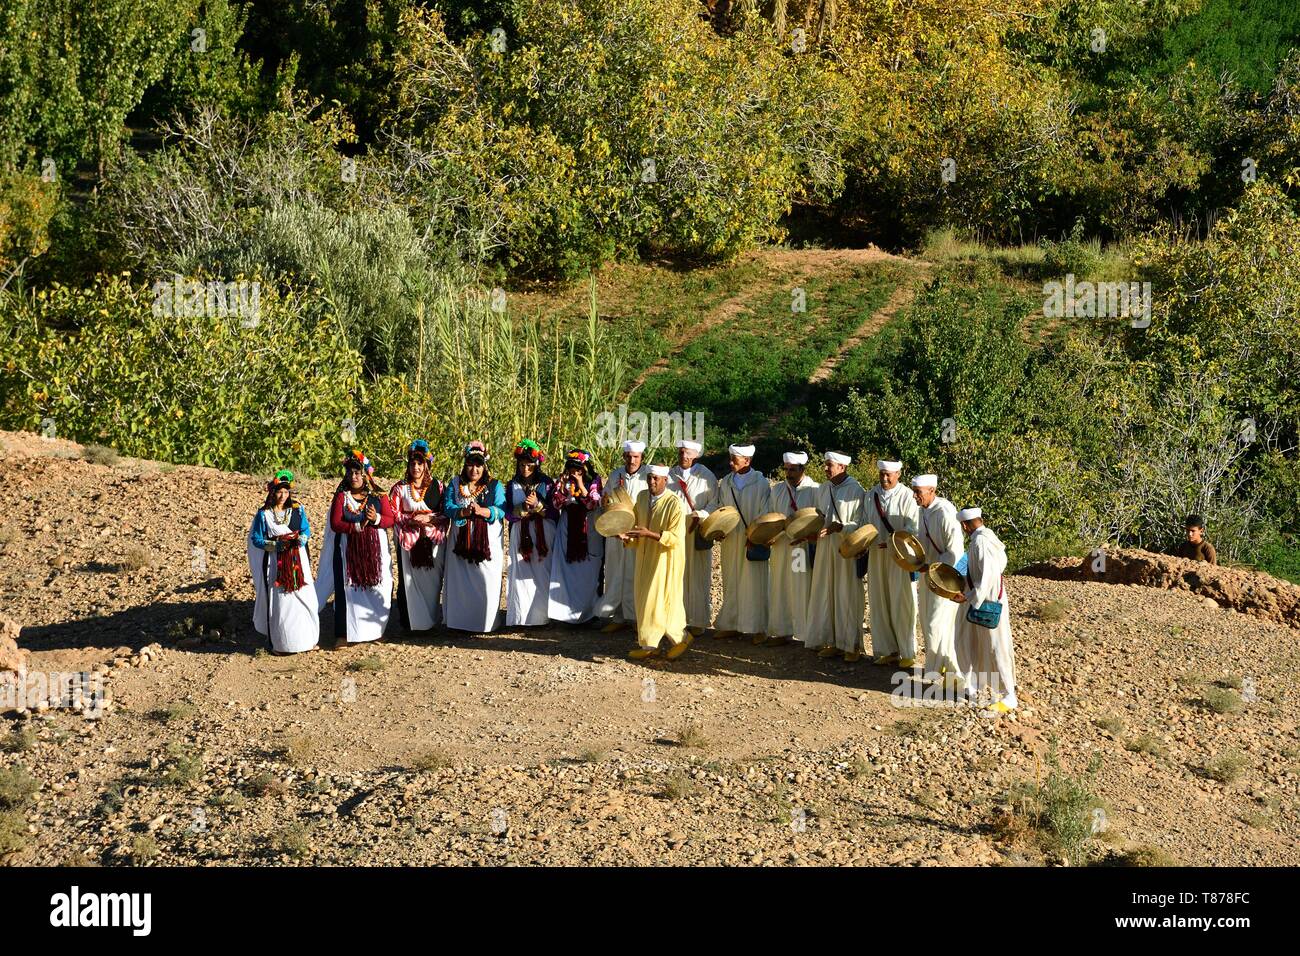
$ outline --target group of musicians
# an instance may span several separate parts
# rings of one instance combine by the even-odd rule
[[[863,617],[869,614],[870,660],[939,684],[954,696],[1003,714],[1017,707],[1008,602],[1003,585],[1006,551],[977,508],[958,509],[938,494],[935,474],[916,475],[904,486],[901,461],[877,460],[878,483],[868,490],[847,472],[852,459],[834,450],[825,454],[826,482],[811,480],[803,451],[783,454],[784,478],[772,482],[753,468],[754,445],[728,447],[729,472],[719,479],[699,461],[701,443],[681,439],[673,466],[647,463],[642,442],[624,442],[621,466],[603,480],[587,450],[569,450],[557,474],[547,474],[543,449],[531,439],[514,447],[510,478],[493,477],[488,450],[477,440],[464,447],[461,471],[445,483],[433,476],[428,442],[417,440],[408,446],[405,476],[385,492],[376,484],[372,463],[358,451],[347,456],[331,505],[314,578],[308,550],[311,528],[290,470],[277,471],[248,534],[249,564],[256,590],[255,624],[277,654],[298,653],[319,645],[319,613],[334,600],[334,647],[377,640],[385,633],[394,601],[402,628],[422,632],[438,626],[484,634],[498,627],[504,587],[506,627],[599,623],[607,634],[634,627],[637,639],[631,658],[676,660],[707,630],[717,639],[746,638],[756,645],[800,644],[822,657],[855,663],[867,656]],[[720,561],[721,605],[713,615],[714,552]],[[917,625],[926,656],[921,666]]]

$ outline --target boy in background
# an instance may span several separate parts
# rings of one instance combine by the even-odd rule
[[[1205,522],[1202,516],[1194,514],[1187,516],[1185,524],[1186,532],[1185,540],[1174,549],[1173,556],[1194,560],[1206,561],[1211,564],[1217,564],[1217,557],[1215,547],[1205,538]]]

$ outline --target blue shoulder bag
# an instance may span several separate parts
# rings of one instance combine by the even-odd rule
[[[992,630],[998,626],[1003,608],[1001,601],[1004,590],[1000,580],[999,601],[986,600],[980,607],[969,606],[966,615],[967,621],[977,626]],[[965,573],[968,586],[973,588],[968,569]]]

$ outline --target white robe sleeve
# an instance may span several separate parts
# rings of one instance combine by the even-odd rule
[[[842,490],[840,495],[836,495],[836,486],[829,482],[822,486],[828,489],[829,522],[843,522],[842,533],[853,532],[864,523],[862,516],[863,508],[867,507],[867,499],[861,496],[860,489],[856,492],[848,482],[852,479],[847,479],[838,487]]]
[[[711,473],[704,477],[705,489],[695,497],[696,509],[706,513],[714,508],[718,493],[718,481]]]
[[[943,549],[941,561],[955,567],[964,550],[962,534],[960,524],[957,520],[955,509],[942,509],[940,517],[940,536],[938,541]]]
[[[1005,552],[981,534],[973,537],[970,552],[969,577],[974,586],[969,588],[965,593],[966,598],[972,607],[979,608],[987,601],[997,601],[1001,592],[1001,578],[1006,565]]]
[[[902,495],[903,501],[902,513],[903,517],[903,527],[895,530],[905,530],[913,535],[919,534],[920,509],[912,494],[909,492]]]

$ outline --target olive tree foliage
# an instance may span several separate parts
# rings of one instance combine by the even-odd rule
[[[156,108],[170,112],[191,105],[197,98],[218,103],[246,99],[257,80],[256,71],[236,48],[246,17],[225,0],[0,0],[0,166],[52,160],[65,178],[80,163],[103,172],[129,134],[128,120],[153,91]]]
[[[958,18],[943,0],[901,4],[858,0],[844,4],[830,42],[829,64],[846,78],[856,93],[851,140],[846,151],[849,172],[842,205],[871,219],[904,243],[917,240],[928,228],[945,223],[998,239],[1022,239],[1035,233],[1034,213],[1054,190],[1053,175],[1071,151],[1071,123],[1076,104],[1071,90],[1055,71],[1026,60],[1007,47],[1008,31],[1042,13],[1043,0],[985,0],[964,4]]]
[[[254,121],[212,108],[167,126],[168,146],[150,155],[123,157],[96,207],[96,216],[115,263],[148,283],[176,275],[231,279],[255,276],[286,288],[310,288],[326,299],[371,371],[383,374],[414,362],[421,341],[412,332],[420,311],[440,296],[436,277],[467,276],[456,255],[418,232],[402,202],[388,191],[388,174],[367,157],[349,158],[339,150],[351,141],[351,127],[342,112],[288,98],[279,110]]]
[[[453,211],[461,233],[481,251],[520,271],[577,271],[587,265],[645,250],[699,258],[723,257],[780,234],[779,219],[798,198],[830,199],[843,181],[840,154],[848,89],[810,57],[802,58],[776,43],[767,25],[758,22],[740,38],[717,37],[686,0],[520,0],[510,32],[478,32],[454,42],[436,12],[412,11],[403,18],[403,41],[396,69],[397,107],[388,140],[422,215],[437,223]]]
[[[261,213],[298,204],[359,208],[367,204],[365,164],[360,162],[355,183],[345,180],[340,147],[351,141],[351,125],[340,111],[290,97],[276,111],[256,120],[234,116],[214,106],[199,111],[193,118],[181,117],[161,127],[166,145],[151,154],[124,153],[114,166],[96,205],[96,219],[117,260],[111,264],[143,270],[148,277],[170,271],[184,273],[224,267],[257,229]]]

